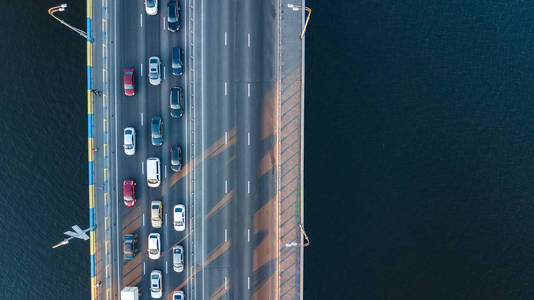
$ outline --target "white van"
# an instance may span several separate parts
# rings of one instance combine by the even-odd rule
[[[156,157],[152,157],[147,159],[146,163],[147,167],[147,183],[149,187],[153,187],[154,188],[159,187],[160,183],[160,159]]]

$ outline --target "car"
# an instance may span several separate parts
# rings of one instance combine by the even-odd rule
[[[182,107],[183,99],[183,91],[181,87],[172,87],[170,93],[169,112],[171,117],[177,119],[181,118],[183,115],[183,105]]]
[[[173,210],[174,212],[174,220],[173,224],[176,231],[184,231],[185,229],[185,206],[182,204],[177,204],[179,205],[175,205]]]
[[[162,272],[158,270],[153,270],[150,275],[151,281],[150,279],[151,284],[150,285],[151,297],[157,299],[162,297],[162,289],[163,291],[162,284]]]
[[[161,228],[162,226],[162,202],[160,201],[152,201],[151,204],[151,221],[152,227],[157,228]]]
[[[160,246],[160,234],[158,233],[150,233],[148,239],[148,255],[150,259],[155,260],[159,259],[161,255]]]
[[[135,154],[136,142],[136,136],[135,129],[132,127],[128,127],[124,129],[123,134],[123,146],[125,154],[130,156]]]
[[[125,95],[128,96],[134,96],[135,94],[135,75],[134,70],[135,69],[132,68],[128,69],[124,69],[123,79],[124,91]]]
[[[178,245],[178,246],[173,247],[173,270],[176,272],[182,272],[184,268],[183,262],[184,264],[183,257],[183,247]]]
[[[145,10],[148,15],[157,15],[158,11],[158,0],[145,0],[144,2],[145,6]]]
[[[152,139],[152,145],[157,146],[161,146],[163,143],[163,139],[162,130],[163,122],[161,118],[162,117],[156,116],[152,118],[151,124],[152,134],[151,133]]]
[[[146,168],[147,185],[152,188],[156,188],[159,187],[161,182],[160,177],[160,159],[157,157],[151,157],[146,160],[146,164],[147,170]]]
[[[180,290],[178,291],[174,291],[173,296],[173,300],[183,300],[185,299],[184,292]]]
[[[170,0],[168,3],[168,30],[172,32],[175,32],[180,30],[180,6],[178,2],[178,0]]]
[[[153,56],[149,58],[149,80],[150,84],[155,85],[159,85],[161,82],[161,63],[160,58],[156,56]]]
[[[136,235],[132,234],[125,234],[123,238],[123,249],[124,259],[126,260],[130,260],[134,258],[137,251],[136,247],[137,239]]]
[[[172,74],[176,76],[182,76],[183,74],[183,68],[182,53],[182,49],[178,47],[174,47],[172,51],[172,60],[171,65],[172,63]]]
[[[170,163],[170,167],[173,172],[177,172],[181,170],[182,166],[182,149],[183,148],[174,146],[170,148],[170,157],[171,155]]]
[[[127,179],[123,181],[123,196],[124,204],[129,207],[131,207],[135,205],[136,198],[135,197],[135,188],[136,182],[132,179]]]

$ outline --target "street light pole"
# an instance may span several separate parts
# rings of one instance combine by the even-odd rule
[[[63,12],[67,8],[67,4],[60,4],[62,5],[51,7],[53,8],[48,9],[48,13],[54,18],[62,24],[74,31],[83,37],[91,42],[92,42],[92,38],[89,38],[87,34],[82,30],[74,27],[67,23],[61,19],[54,15],[54,13],[58,12]]]
[[[84,230],[81,230],[80,226],[75,225],[71,227],[73,228],[75,232],[69,231],[65,232],[64,234],[68,235],[70,237],[52,246],[52,248],[56,248],[65,245],[67,245],[71,239],[76,238],[80,239],[85,240],[89,239],[89,236],[85,233],[89,231],[94,227],[90,227]]]

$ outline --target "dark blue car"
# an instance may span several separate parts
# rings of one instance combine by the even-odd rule
[[[123,251],[125,260],[130,260],[134,258],[135,256],[136,249],[135,245],[136,243],[136,239],[135,235],[131,234],[126,234],[125,236],[124,234]]]
[[[178,1],[179,0],[170,0],[168,3],[168,30],[172,32],[175,32],[180,30],[180,26],[179,22],[180,16],[180,7]]]
[[[183,68],[182,53],[182,49],[177,47],[174,47],[172,53],[173,53],[172,58],[172,74],[176,76],[182,76],[183,74]]]
[[[161,118],[162,117],[156,116],[152,118],[151,126],[152,132],[152,145],[157,146],[161,146],[163,143],[162,126],[163,122]]]

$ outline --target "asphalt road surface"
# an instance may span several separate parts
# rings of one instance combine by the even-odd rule
[[[274,143],[275,52],[276,2],[272,1],[203,0],[193,3],[181,0],[181,30],[173,33],[167,30],[167,1],[159,2],[159,14],[151,17],[145,13],[143,2],[117,1],[109,4],[108,16],[112,21],[109,27],[109,93],[110,120],[109,125],[111,204],[111,251],[112,297],[117,298],[123,286],[139,286],[142,299],[151,299],[149,274],[153,269],[163,272],[163,299],[170,299],[173,291],[183,289],[187,299],[275,299],[274,281],[276,244],[272,209],[276,191],[273,151]],[[183,86],[185,111],[183,118],[177,120],[170,118],[168,106],[170,87]],[[146,158],[155,156],[161,159],[161,187],[151,188],[146,185]],[[162,62],[163,81],[159,86],[150,86],[147,76],[149,56],[159,56]],[[122,249],[122,236],[131,233],[138,234],[138,252],[132,261],[124,261]],[[136,155],[127,157],[122,148],[124,127],[135,127],[137,135]],[[134,207],[126,207],[122,200],[122,181],[128,178],[135,179],[137,201]],[[173,76],[170,70],[172,47],[184,48],[184,77]],[[126,97],[122,87],[122,73],[124,68],[134,68],[136,73],[136,96]],[[160,232],[162,255],[159,260],[149,260],[147,252],[147,239],[150,232]],[[187,213],[187,229],[183,232],[174,231],[172,209],[175,204],[185,204]],[[154,116],[162,116],[164,144],[157,147],[151,144],[150,120]],[[150,220],[150,203],[153,199],[163,201],[163,228],[152,228]],[[170,169],[170,146],[183,146],[184,170],[174,174]],[[173,272],[171,248],[178,244],[183,245],[186,252],[184,272]],[[98,241],[101,247],[104,243],[101,233]],[[104,214],[97,207],[97,214]],[[99,112],[95,107],[95,119]]]

